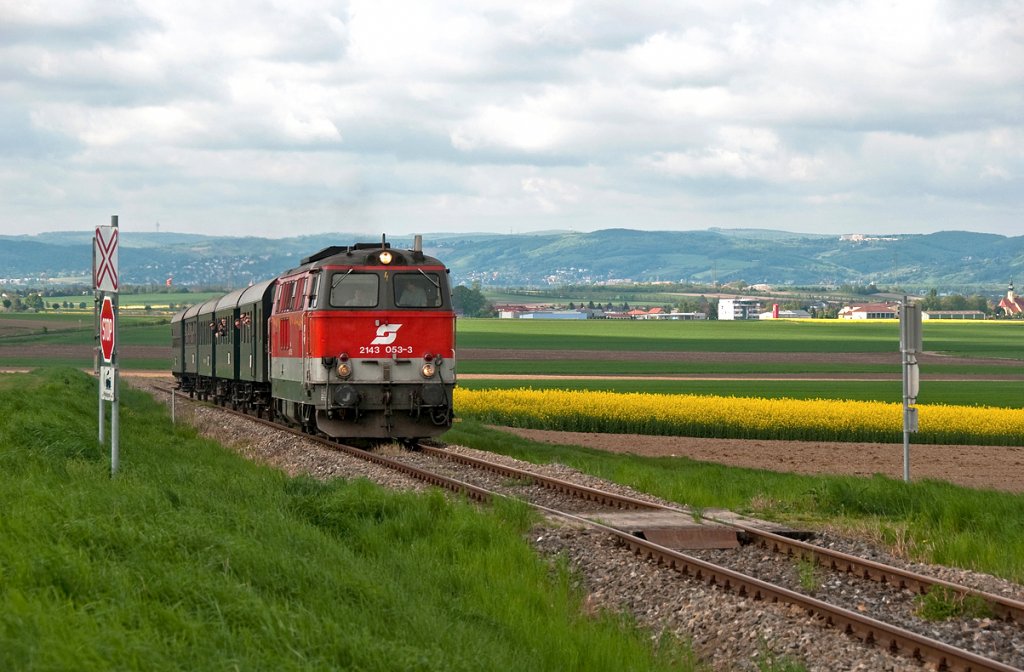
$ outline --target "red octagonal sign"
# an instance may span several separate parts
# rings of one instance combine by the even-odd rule
[[[112,301],[110,297],[104,297],[100,313],[100,338],[101,352],[105,363],[111,363],[114,349],[115,317],[113,309]]]

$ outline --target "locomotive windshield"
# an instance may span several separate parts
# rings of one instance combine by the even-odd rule
[[[378,306],[379,282],[378,274],[347,271],[335,273],[332,277],[331,283],[330,302],[331,307],[347,307],[370,308]]]
[[[426,273],[421,271],[416,273],[399,273],[394,276],[394,290],[395,306],[403,308],[434,308],[442,306],[442,299],[438,274],[434,273]]]

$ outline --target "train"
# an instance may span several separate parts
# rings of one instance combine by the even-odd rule
[[[408,442],[435,437],[449,429],[453,421],[453,394],[456,383],[455,324],[448,269],[439,259],[423,253],[421,236],[415,236],[412,249],[394,249],[383,235],[380,242],[328,247],[302,259],[299,265],[272,279],[237,290],[179,311],[171,320],[172,368],[176,388],[192,397],[210,401],[338,439],[394,440]]]

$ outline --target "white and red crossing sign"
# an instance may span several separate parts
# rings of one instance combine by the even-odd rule
[[[108,296],[104,296],[100,313],[100,345],[103,361],[108,364],[112,362],[115,343],[115,316],[112,299]]]
[[[118,292],[118,226],[100,226],[95,228],[94,245],[94,289],[105,292]]]

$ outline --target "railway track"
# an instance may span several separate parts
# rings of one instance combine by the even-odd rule
[[[960,599],[981,599],[1006,626],[1019,632],[1024,621],[1024,603],[795,539],[731,517],[710,515],[552,477],[516,467],[429,446],[419,446],[419,451],[393,458],[295,431],[245,415],[248,420],[266,424],[409,476],[485,503],[499,496],[523,497],[525,486],[556,494],[559,504],[531,502],[544,513],[596,529],[612,537],[640,557],[676,571],[686,577],[756,601],[784,603],[796,611],[843,632],[870,646],[927,663],[940,670],[1022,670],[1021,655],[1010,653],[1005,662],[948,644],[934,637],[884,621],[861,612],[737,570],[721,558],[730,552],[684,552],[642,537],[636,530],[603,523],[617,511],[662,512],[729,528],[750,548],[756,548],[789,562],[812,562],[831,573],[886,585],[897,599],[907,599],[940,587]],[[477,478],[474,473],[488,473],[505,481],[503,488]],[[446,463],[466,467],[459,476],[442,474]],[[716,562],[697,556],[715,555]]]

